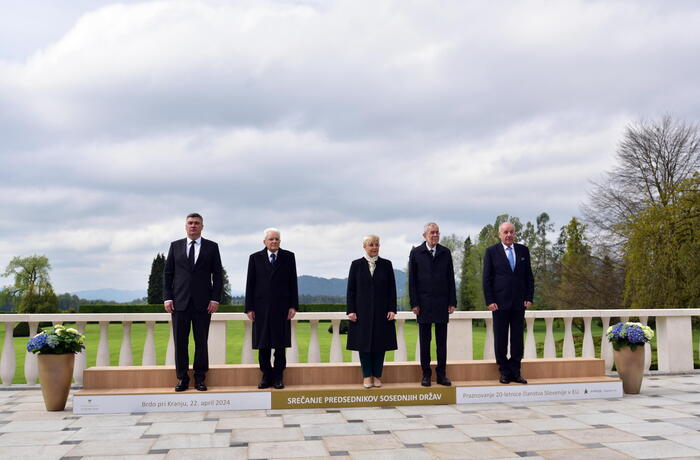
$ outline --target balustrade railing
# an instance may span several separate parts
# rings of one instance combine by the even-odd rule
[[[632,316],[647,325],[649,318],[655,318],[656,350],[659,371],[671,373],[692,371],[694,362],[692,330],[692,317],[700,315],[700,309],[647,309],[643,310],[532,310],[526,312],[525,358],[537,358],[537,342],[535,334],[535,320],[544,320],[545,328],[542,357],[549,358],[558,356],[554,330],[554,320],[563,321],[564,327],[561,357],[572,358],[576,356],[573,328],[574,318],[583,322],[583,335],[580,357],[597,357],[593,336],[593,319],[600,319],[602,327],[598,357],[604,359],[608,371],[612,370],[613,360],[612,348],[604,334],[613,317],[625,321]],[[0,365],[0,379],[4,387],[13,385],[17,366],[12,329],[18,322],[28,322],[30,335],[37,334],[39,322],[73,323],[80,332],[85,333],[87,323],[99,323],[99,340],[86,343],[87,348],[97,347],[96,366],[110,366],[110,353],[108,336],[110,327],[122,327],[118,363],[123,366],[133,365],[132,326],[134,322],[144,322],[146,328],[141,366],[155,365],[157,360],[155,337],[156,322],[169,322],[170,315],[165,313],[95,314],[0,314],[0,321],[4,326],[4,337]],[[451,316],[448,331],[448,360],[474,360],[474,320],[481,320],[485,325],[482,359],[494,359],[493,344],[493,326],[490,312],[457,312]],[[296,332],[299,321],[308,321],[310,330],[306,361],[312,363],[321,362],[321,349],[319,339],[319,323],[329,321],[332,328],[332,335],[328,352],[329,362],[343,362],[340,323],[347,316],[341,312],[299,313],[292,322],[292,346],[287,351],[287,362],[299,362],[300,349]],[[240,322],[244,325],[240,363],[254,363],[254,354],[252,348],[252,324],[244,313],[218,313],[212,316],[209,338],[209,356],[211,365],[227,363],[227,325],[229,321]],[[398,348],[394,353],[394,361],[407,361],[408,357],[405,335],[406,321],[416,318],[409,312],[401,312],[396,316]],[[32,385],[38,383],[37,356],[27,352],[23,354],[25,383]],[[75,383],[81,386],[83,371],[86,367],[86,351],[76,355],[74,374]],[[174,349],[171,330],[164,361],[166,365],[174,365]],[[651,365],[652,349],[647,343],[646,370]],[[358,361],[357,353],[352,351],[351,360]],[[420,355],[416,339],[416,358]]]

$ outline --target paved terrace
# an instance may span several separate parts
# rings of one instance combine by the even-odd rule
[[[324,459],[418,459],[517,458],[574,459],[700,458],[700,374],[646,377],[641,395],[612,400],[567,401],[520,404],[493,404],[372,408],[164,413],[73,416],[70,400],[66,412],[45,412],[40,390],[0,390],[0,458],[5,459],[196,459],[281,459],[285,458]]]

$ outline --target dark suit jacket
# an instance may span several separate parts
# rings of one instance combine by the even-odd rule
[[[163,288],[164,300],[173,300],[175,310],[180,311],[186,310],[191,298],[195,310],[206,311],[210,300],[220,302],[223,287],[222,270],[222,265],[218,246],[215,242],[202,238],[199,255],[193,268],[191,267],[187,255],[187,238],[171,242],[164,270],[164,284]]]
[[[425,242],[411,250],[409,258],[409,295],[411,307],[420,306],[420,311],[417,319],[418,323],[447,323],[449,319],[448,307],[457,305],[454,271],[451,253],[447,248],[439,244],[436,247],[435,256],[431,256]]]
[[[255,319],[253,326],[253,349],[291,347],[291,335],[290,322],[286,319],[290,308],[299,309],[296,265],[294,253],[282,249],[278,250],[276,262],[274,266],[269,262],[266,248],[250,255],[248,266],[245,300],[245,312],[255,311]]]
[[[357,313],[357,322],[349,322],[347,342],[347,349],[368,352],[384,351],[397,349],[397,341],[394,321],[387,321],[387,312],[396,312],[397,306],[395,278],[391,261],[381,258],[377,259],[374,274],[371,275],[367,260],[363,257],[352,262],[349,274],[347,288],[347,313]]]
[[[486,304],[496,303],[500,309],[524,308],[523,302],[527,301],[532,302],[534,294],[534,279],[531,267],[529,250],[526,246],[519,244],[514,244],[516,265],[515,270],[511,270],[509,262],[501,243],[500,242],[486,249],[484,258],[483,277],[483,290]]]

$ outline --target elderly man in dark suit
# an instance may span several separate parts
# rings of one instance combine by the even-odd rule
[[[439,385],[450,386],[452,382],[446,377],[447,337],[447,327],[449,316],[456,309],[456,294],[453,262],[450,250],[439,244],[440,234],[438,225],[432,222],[425,225],[423,235],[425,242],[411,250],[409,258],[409,296],[412,310],[416,315],[419,328],[420,356],[422,375],[421,386],[431,386],[430,347],[433,323],[435,328],[436,347],[437,355],[436,380]]]
[[[253,348],[258,350],[258,358],[262,376],[258,388],[263,389],[272,386],[277,389],[284,389],[283,374],[286,367],[285,347],[291,347],[291,329],[290,322],[298,309],[298,291],[296,265],[294,253],[280,249],[280,231],[274,228],[269,228],[264,231],[264,249],[250,255],[248,266],[245,300],[245,310],[249,318],[253,323]],[[271,364],[271,354],[274,348],[274,368]]]
[[[171,242],[164,271],[164,309],[172,315],[172,324],[174,340],[177,384],[174,391],[186,391],[189,385],[189,360],[188,349],[190,326],[193,331],[195,346],[195,353],[193,365],[195,384],[195,390],[206,391],[205,378],[208,367],[208,335],[211,316],[218,308],[223,288],[222,265],[218,246],[215,242],[202,238],[203,218],[199,213],[191,213],[186,218],[186,238]]]
[[[528,382],[521,376],[521,363],[524,348],[523,339],[525,310],[532,305],[534,290],[534,279],[531,267],[529,250],[526,246],[515,243],[515,229],[513,223],[505,222],[499,226],[499,238],[501,242],[487,248],[484,259],[483,276],[483,290],[487,308],[492,312],[494,329],[494,342],[495,354],[500,373],[499,383],[506,384],[513,382],[524,384]],[[510,358],[507,357],[509,329],[510,331]]]

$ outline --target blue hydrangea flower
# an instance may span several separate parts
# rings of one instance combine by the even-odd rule
[[[59,341],[58,337],[54,335],[49,335],[51,336],[48,336],[46,341],[47,345],[51,348],[55,348],[58,345]]]
[[[39,333],[28,341],[27,347],[27,351],[40,350],[47,342],[47,337],[44,333]]]

